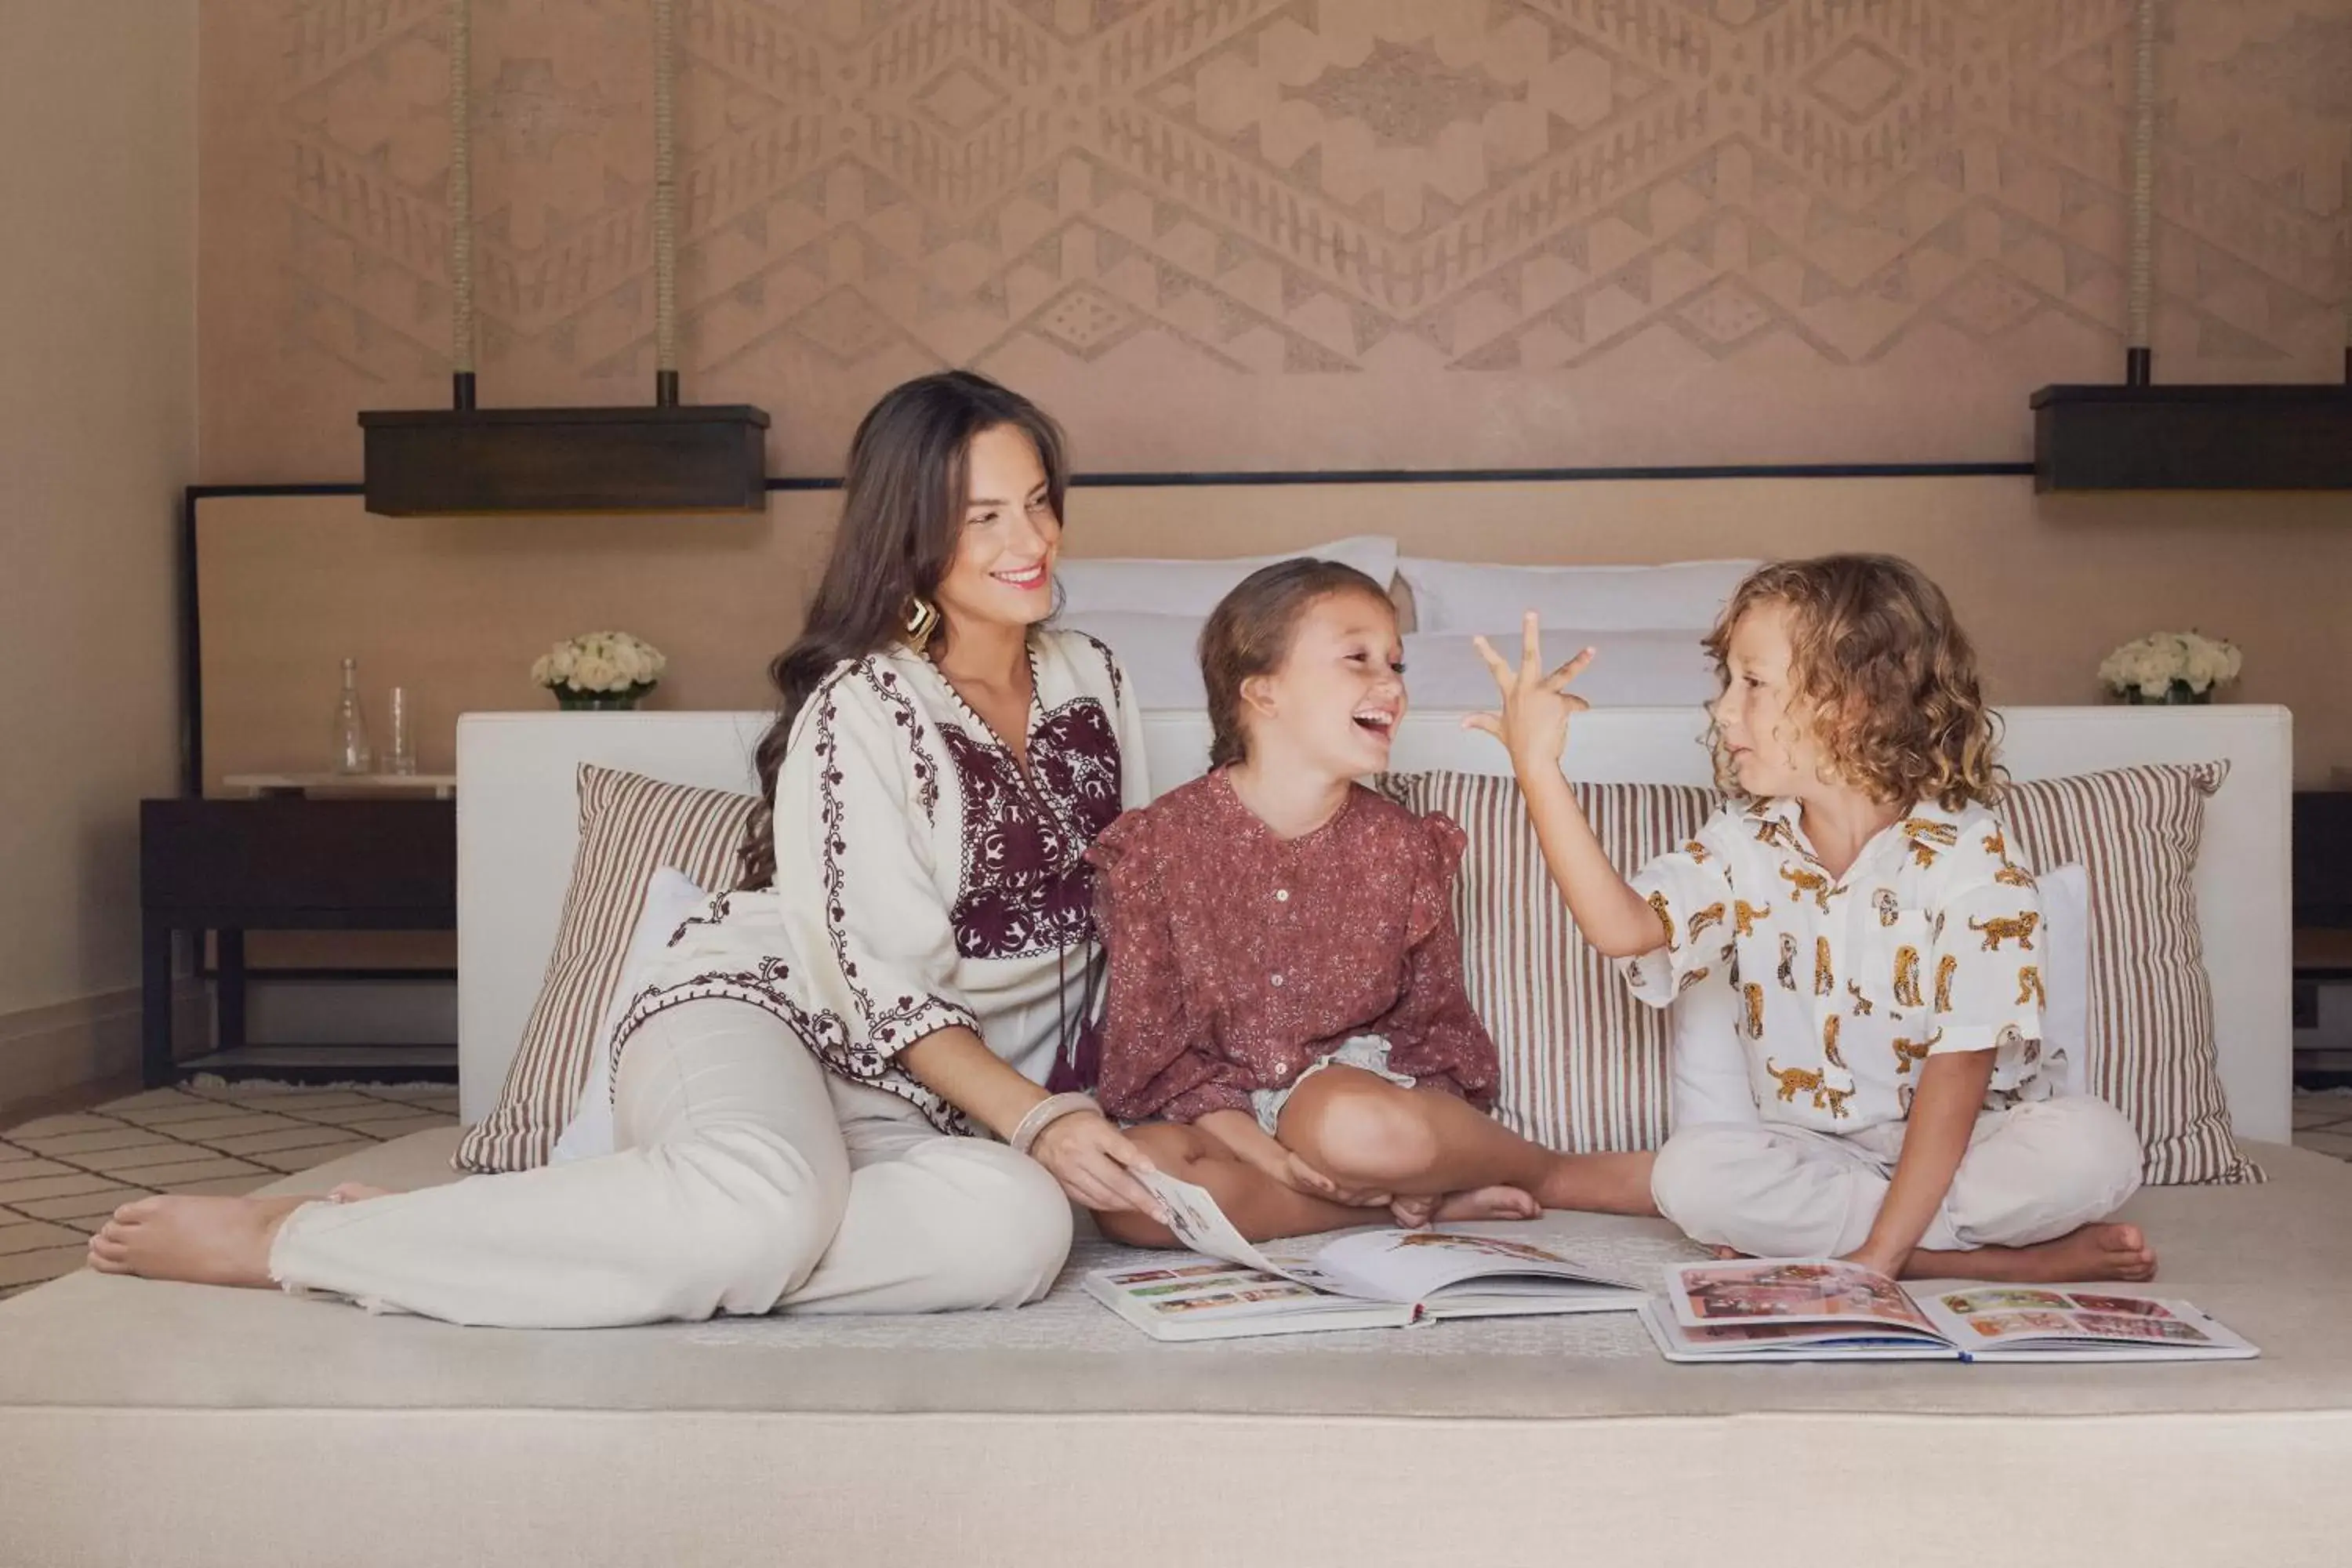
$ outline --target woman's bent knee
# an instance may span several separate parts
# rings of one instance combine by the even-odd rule
[[[1034,1160],[997,1144],[970,1139],[942,1141],[934,1156],[954,1164],[951,1195],[939,1219],[940,1252],[937,1261],[945,1293],[963,1305],[977,1308],[1018,1307],[1043,1298],[1059,1276],[1072,1245],[1074,1216],[1070,1202],[1054,1177]]]
[[[668,1289],[688,1303],[708,1301],[698,1309],[676,1315],[761,1314],[806,1280],[817,1266],[840,1223],[845,1195],[814,1179],[803,1158],[780,1137],[753,1129],[727,1127],[647,1153],[668,1169],[678,1215],[668,1257],[659,1260]]]

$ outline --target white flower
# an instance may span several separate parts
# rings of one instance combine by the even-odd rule
[[[2162,697],[2177,683],[2200,695],[2236,679],[2242,669],[2242,657],[2233,644],[2194,633],[2157,633],[2126,643],[2110,652],[2098,667],[2098,679],[2103,687],[2120,695],[2135,690],[2150,699]]]
[[[657,682],[667,668],[667,658],[656,649],[626,633],[599,631],[583,634],[557,644],[530,665],[530,676],[534,684],[550,689],[563,688],[584,692],[622,692],[649,688]]]

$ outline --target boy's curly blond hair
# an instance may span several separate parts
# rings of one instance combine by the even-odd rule
[[[1720,689],[1727,686],[1729,637],[1742,616],[1761,604],[1779,603],[1789,610],[1792,647],[1790,713],[1814,731],[1833,776],[1889,805],[1931,798],[1947,810],[1998,800],[2007,783],[1997,760],[1998,723],[1981,697],[1975,652],[1941,589],[1906,560],[1880,554],[1840,554],[1767,564],[1738,586],[1704,645],[1715,661]],[[1707,736],[1719,787],[1739,795],[1715,728]]]

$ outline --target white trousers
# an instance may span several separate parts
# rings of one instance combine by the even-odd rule
[[[1701,1124],[1674,1132],[1660,1151],[1653,1173],[1653,1195],[1661,1211],[1695,1240],[1759,1257],[1839,1257],[1862,1247],[1877,1215],[1901,1151],[1906,1124],[1894,1121],[1844,1137],[1769,1122]],[[1980,1114],[1947,1195],[1918,1245],[1932,1251],[2029,1245],[2055,1238],[2114,1213],[2138,1186],[2142,1151],[2129,1121],[2102,1100],[2077,1095]]]
[[[1070,1247],[1073,1211],[1056,1182],[1036,1163],[996,1142],[939,1134],[904,1100],[828,1074],[778,1017],[748,1004],[707,999],[677,1006],[643,1025],[623,1052],[614,1092],[615,1154],[342,1205],[306,1204],[285,1220],[269,1257],[272,1277],[288,1289],[331,1292],[367,1305],[461,1323],[513,1327],[594,1327],[773,1311],[911,1312],[1021,1306],[1050,1289]]]

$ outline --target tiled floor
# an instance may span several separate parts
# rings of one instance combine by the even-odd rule
[[[0,1300],[81,1267],[86,1238],[122,1202],[150,1192],[239,1194],[366,1146],[452,1121],[457,1092],[446,1085],[321,1089],[217,1084],[150,1091],[105,1104],[87,1112],[46,1118],[0,1132]],[[2296,1144],[2352,1161],[2352,1092],[2296,1095],[2293,1112]]]
[[[120,1204],[149,1193],[240,1194],[367,1146],[454,1121],[457,1091],[447,1085],[326,1089],[216,1083],[140,1093],[78,1114],[50,1116],[0,1132],[0,1300],[82,1266],[87,1238]]]

